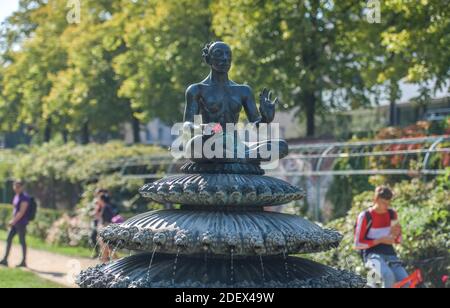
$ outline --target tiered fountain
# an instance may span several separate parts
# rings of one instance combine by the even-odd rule
[[[283,204],[303,198],[301,190],[281,180],[265,176],[258,150],[262,144],[270,147],[276,145],[281,157],[287,155],[287,144],[280,140],[271,140],[245,147],[244,158],[221,159],[201,157],[185,164],[182,168],[182,174],[165,178],[145,185],[140,191],[143,196],[160,203],[182,204],[180,209],[154,211],[139,215],[120,225],[110,225],[99,234],[103,241],[116,248],[124,248],[142,253],[86,270],[79,275],[78,282],[81,287],[135,288],[154,287],[189,287],[208,288],[231,287],[362,287],[364,282],[360,277],[348,272],[336,270],[312,261],[288,255],[325,251],[338,246],[342,236],[335,231],[323,229],[317,225],[297,216],[264,211],[265,207]],[[211,65],[211,74],[201,83],[192,86],[188,89],[185,123],[192,124],[193,115],[201,114],[205,123],[220,123],[222,128],[227,123],[236,123],[242,104],[251,123],[271,123],[274,115],[274,105],[267,90],[260,95],[260,114],[256,108],[249,87],[236,84],[228,80],[227,75],[231,61],[231,52],[228,46],[221,41],[205,46],[204,55],[207,63]],[[225,139],[228,135],[217,131],[215,135]],[[202,140],[207,140],[210,136],[201,135]]]

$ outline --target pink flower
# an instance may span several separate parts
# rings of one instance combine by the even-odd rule
[[[218,123],[213,127],[212,131],[217,134],[218,133],[222,132],[222,126]]]

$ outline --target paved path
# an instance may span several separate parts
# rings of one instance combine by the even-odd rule
[[[34,249],[28,248],[28,253],[27,262],[29,271],[34,273],[41,277],[52,281],[67,287],[76,287],[74,280],[76,275],[82,270],[94,265],[98,264],[99,261],[85,258],[78,258],[65,256]],[[13,245],[9,259],[9,266],[12,267],[16,266],[21,260],[22,257],[20,245]],[[5,243],[6,242],[0,241],[0,258],[4,255]]]

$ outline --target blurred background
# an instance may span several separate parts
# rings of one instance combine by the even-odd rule
[[[27,190],[38,200],[40,210],[30,229],[37,242],[50,245],[89,248],[90,213],[95,189],[104,188],[110,191],[115,204],[126,218],[147,210],[173,206],[149,204],[138,195],[137,190],[143,184],[177,171],[183,161],[174,161],[167,151],[174,139],[170,132],[171,125],[182,120],[185,87],[203,79],[210,70],[202,61],[201,50],[208,41],[225,40],[233,49],[232,77],[236,82],[250,84],[257,94],[264,86],[273,89],[280,99],[275,122],[280,123],[282,137],[288,140],[292,154],[270,173],[305,189],[307,196],[304,200],[271,210],[295,213],[338,229],[346,235],[340,250],[320,256],[322,262],[341,267],[357,264],[359,256],[351,250],[352,228],[358,212],[370,204],[374,187],[380,184],[390,184],[396,193],[394,207],[398,210],[407,235],[400,252],[411,267],[424,269],[428,286],[446,285],[441,277],[449,273],[450,159],[450,12],[447,0],[382,1],[333,0],[287,0],[279,1],[253,0],[0,0],[0,204],[0,229],[6,229],[11,210],[12,180],[19,177],[27,183]]]

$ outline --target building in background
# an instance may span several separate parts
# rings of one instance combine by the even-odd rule
[[[322,116],[317,114],[316,121],[316,139],[324,140],[330,141],[334,139],[346,140],[355,135],[363,137],[369,137],[382,128],[389,126],[389,105],[384,105],[371,108],[364,108],[342,112],[332,112]],[[450,116],[450,96],[430,100],[428,103],[420,103],[413,100],[399,103],[396,106],[395,114],[396,126],[405,127],[416,123],[419,121],[441,121]],[[285,131],[285,138],[293,142],[303,142],[307,141],[303,137],[306,133],[304,120],[295,116],[296,110],[285,112],[279,112],[274,121],[280,123],[281,131]]]
[[[171,127],[169,126],[159,119],[154,119],[145,125],[141,125],[141,129],[140,134],[141,143],[151,145],[155,145],[165,147],[170,147],[172,143],[176,137],[171,135]],[[132,144],[134,140],[133,135],[133,131],[131,123],[126,123],[123,130],[124,140],[126,144]]]
[[[18,145],[23,144],[30,144],[31,140],[32,139],[30,135],[26,134],[26,129],[23,128],[15,132],[5,133],[1,133],[0,136],[0,148],[14,148]]]
[[[380,129],[389,125],[389,105],[384,105],[371,108],[363,108],[355,110],[342,112],[335,112],[316,116],[316,139],[304,138],[306,133],[304,120],[298,116],[298,107],[288,111],[281,111],[277,113],[273,123],[280,123],[280,138],[287,139],[292,144],[307,142],[325,142],[337,140],[346,140],[355,135],[369,137]],[[425,104],[411,101],[396,104],[396,125],[402,127],[414,124],[418,121],[441,121],[450,116],[450,96],[434,99]],[[159,119],[155,119],[141,126],[140,137],[142,144],[170,147],[177,136],[171,136],[171,127]],[[13,148],[20,144],[29,144],[32,138],[25,128],[23,128],[15,132],[0,134],[0,148]],[[107,134],[101,138],[97,136],[93,139],[98,142],[105,142],[112,139],[122,138],[128,145],[134,142],[132,124],[126,123],[118,135]]]

